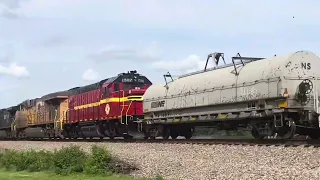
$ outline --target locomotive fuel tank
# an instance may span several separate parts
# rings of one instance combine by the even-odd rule
[[[275,110],[281,108],[291,109],[298,108],[302,110],[315,111],[319,111],[315,104],[320,89],[319,84],[320,72],[317,67],[320,67],[320,59],[314,53],[307,51],[298,51],[287,55],[276,56],[269,58],[258,58],[254,60],[249,60],[239,57],[232,57],[233,63],[181,76],[169,83],[161,85],[153,85],[149,87],[144,95],[144,104],[145,120],[149,120],[169,123],[187,121],[193,121],[202,119],[209,121],[213,120],[242,119],[247,119],[274,114]],[[271,109],[271,112],[257,112],[256,109]],[[270,119],[276,118],[271,116]]]

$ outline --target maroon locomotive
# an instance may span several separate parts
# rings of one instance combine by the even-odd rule
[[[112,138],[117,137],[132,138],[131,132],[137,132],[138,128],[135,122],[139,118],[143,118],[143,95],[148,87],[152,84],[150,80],[136,71],[130,71],[127,73],[122,73],[115,77],[112,77],[87,86],[73,88],[69,90],[69,97],[68,110],[63,125],[63,136],[70,138],[79,138],[108,137]]]

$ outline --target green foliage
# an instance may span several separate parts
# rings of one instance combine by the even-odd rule
[[[66,147],[54,152],[53,160],[55,172],[58,174],[65,174],[82,172],[87,157],[84,151],[81,150],[79,146],[69,146],[71,147]]]
[[[34,171],[48,170],[53,167],[52,166],[52,153],[45,151],[39,151],[37,152],[32,150],[23,152],[16,151],[10,150],[5,150],[4,152],[0,153],[0,158],[1,160],[0,165],[4,168],[8,170],[12,170],[23,171],[23,170]]]
[[[112,175],[112,173],[116,173],[131,172],[129,171],[135,168],[115,158],[105,149],[101,147],[96,146],[92,146],[92,150],[90,154],[83,151],[80,147],[76,146],[72,146],[68,147],[65,147],[59,150],[55,150],[54,152],[44,151],[36,151],[32,150],[24,151],[20,151],[8,150],[0,151],[0,168],[4,168],[7,170],[26,171],[53,171],[57,174],[63,175],[77,173],[84,173],[94,175],[98,174],[105,175]]]
[[[162,176],[158,175],[153,179],[156,180],[164,180],[164,178]]]
[[[95,145],[93,146],[92,147],[92,152],[91,156],[89,156],[85,164],[85,165],[84,169],[86,173],[91,174],[99,174],[108,173],[113,171],[113,168],[111,163],[112,159],[111,154],[105,149],[101,147]]]

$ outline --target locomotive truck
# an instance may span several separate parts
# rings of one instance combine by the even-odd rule
[[[166,79],[166,84],[158,84],[150,86],[144,94],[144,119],[138,122],[144,124],[145,138],[154,138],[160,136],[164,138],[182,136],[186,138],[191,138],[195,126],[216,126],[222,129],[231,130],[235,130],[239,128],[250,128],[254,138],[261,139],[267,136],[276,136],[286,139],[292,138],[295,134],[306,135],[312,138],[319,138],[319,108],[318,106],[319,94],[320,60],[314,53],[306,51],[300,51],[286,55],[267,58],[241,57],[239,53],[235,57],[231,57],[232,63],[227,65],[224,60],[224,53],[217,53],[209,54],[204,70],[184,75],[177,78],[173,79],[170,73],[164,75],[164,79],[171,78],[169,83]],[[207,67],[211,57],[214,61],[215,67],[208,69]],[[224,64],[219,65],[223,59]]]

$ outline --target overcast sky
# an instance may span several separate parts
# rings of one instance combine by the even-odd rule
[[[197,0],[0,0],[0,108],[17,104],[28,98],[40,97],[49,93],[91,83],[130,70],[136,70],[145,75],[154,83],[163,83],[163,74],[169,71],[173,74],[180,74],[203,68],[208,54],[215,52],[224,52],[226,57],[235,56],[239,51],[242,56],[251,56],[268,57],[277,54],[285,54],[300,50],[308,50],[320,55],[320,1],[302,0]]]

